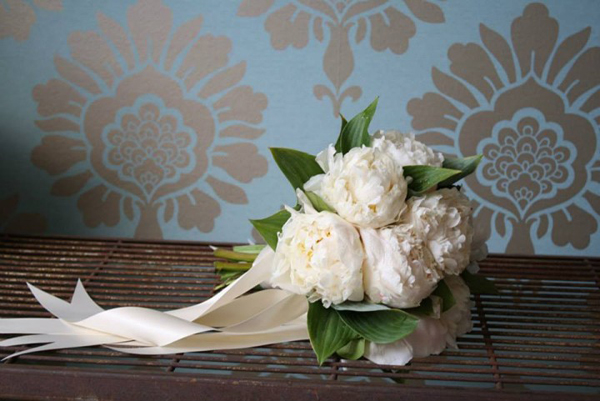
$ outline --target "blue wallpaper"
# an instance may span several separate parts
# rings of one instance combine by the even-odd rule
[[[270,157],[268,146],[285,146],[316,153],[334,140],[339,128],[338,112],[352,116],[379,95],[379,107],[371,128],[414,131],[420,139],[449,155],[485,154],[478,175],[465,184],[469,195],[475,202],[475,215],[488,235],[492,252],[600,255],[600,153],[598,146],[600,115],[600,3],[593,0],[532,2],[528,1],[324,0],[165,1],[0,0],[0,230],[78,235],[225,241],[245,241],[254,237],[247,219],[267,216],[283,204],[294,202],[292,191]]]

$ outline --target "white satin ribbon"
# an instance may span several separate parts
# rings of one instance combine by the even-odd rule
[[[309,339],[306,324],[307,302],[304,296],[277,289],[269,289],[246,295],[248,291],[269,278],[274,252],[267,246],[259,255],[250,270],[225,289],[213,297],[199,304],[180,309],[162,312],[146,308],[126,307],[104,310],[92,300],[79,280],[70,303],[55,297],[28,283],[29,288],[40,304],[58,319],[28,318],[0,319],[0,334],[31,334],[1,341],[0,346],[46,344],[12,354],[5,359],[32,352],[100,345],[127,353],[152,355],[243,348],[283,342]]]

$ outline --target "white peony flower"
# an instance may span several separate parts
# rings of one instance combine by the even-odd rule
[[[430,295],[441,277],[433,268],[435,261],[431,253],[420,238],[416,237],[411,225],[404,224],[380,229],[361,229],[360,233],[364,244],[366,257],[364,271],[364,278],[365,292],[372,302],[385,304],[392,307],[401,308],[417,307],[423,299]]]
[[[415,331],[405,338],[389,344],[381,344],[369,343],[365,350],[364,356],[375,363],[391,365],[405,365],[414,358],[419,358],[439,354],[448,346],[456,348],[456,338],[472,330],[470,291],[460,276],[449,276],[445,279],[452,292],[456,302],[452,308],[441,314],[439,319],[429,317],[420,319]]]
[[[312,177],[304,186],[305,190],[315,192],[337,211],[340,216],[348,221],[361,227],[377,228],[396,222],[405,205],[405,201],[407,193],[407,184],[403,176],[402,168],[393,161],[390,157],[379,150],[367,147],[354,148],[344,155],[340,153],[335,154],[335,148],[331,145],[317,156],[317,161],[326,173]]]
[[[401,217],[401,223],[412,225],[418,237],[422,238],[431,252],[440,271],[446,275],[459,275],[469,263],[473,233],[471,221],[471,205],[469,200],[459,191],[455,188],[449,189],[442,189],[422,196],[410,198],[407,202],[407,208]]]
[[[273,263],[271,282],[274,286],[299,294],[306,295],[311,302],[321,300],[325,307],[348,300],[360,301],[364,298],[362,268],[364,253],[358,232],[353,226],[335,214],[328,212],[317,213],[314,209],[305,206],[306,214],[289,209],[292,215],[283,227],[278,242]]]
[[[415,165],[425,165],[441,167],[444,160],[443,156],[440,152],[435,152],[425,144],[416,140],[413,133],[405,134],[395,131],[383,131],[379,130],[374,134],[371,146],[382,151],[387,154],[400,166]]]
[[[456,338],[472,330],[471,311],[473,304],[470,300],[470,291],[468,287],[460,276],[446,276],[445,281],[452,293],[455,300],[455,305],[441,315],[440,320],[448,329],[446,340],[449,346],[456,348]]]

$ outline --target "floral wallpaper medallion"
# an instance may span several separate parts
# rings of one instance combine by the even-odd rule
[[[161,238],[163,224],[175,218],[180,228],[213,231],[215,219],[221,214],[220,201],[243,205],[249,201],[242,186],[267,173],[267,161],[252,142],[265,132],[259,125],[268,102],[266,96],[241,83],[246,71],[246,62],[230,63],[232,44],[229,38],[202,32],[202,16],[192,18],[175,29],[171,10],[158,0],[141,0],[127,10],[127,22],[122,24],[102,13],[98,13],[98,30],[72,33],[69,38],[70,57],[56,56],[54,62],[60,76],[33,88],[39,118],[36,123],[46,135],[32,153],[32,162],[56,178],[51,193],[56,196],[78,196],[77,205],[86,226],[116,226],[123,217],[136,222],[136,237]]]
[[[18,41],[23,41],[28,40],[31,28],[36,23],[36,16],[35,9],[40,8],[49,11],[61,11],[63,7],[62,0],[35,0],[31,1],[21,0],[0,0],[0,39],[11,37]]]
[[[451,70],[445,73],[435,67],[431,76],[437,90],[410,101],[407,107],[414,129],[420,133],[420,138],[436,144],[450,146],[459,155],[484,154],[477,176],[467,181],[467,187],[480,198],[476,214],[485,225],[489,235],[492,231],[507,241],[507,253],[534,253],[537,239],[547,236],[558,246],[571,246],[576,249],[585,249],[590,244],[590,236],[598,230],[600,209],[599,175],[600,157],[598,150],[600,101],[600,47],[589,46],[591,27],[569,33],[559,41],[559,23],[543,4],[532,3],[512,22],[510,37],[506,37],[484,25],[480,25],[480,43],[455,44],[447,51]]]
[[[314,96],[320,100],[327,98],[332,104],[333,115],[337,117],[344,101],[349,98],[356,102],[362,95],[361,86],[346,83],[354,71],[355,60],[352,47],[368,39],[372,49],[378,52],[390,50],[394,54],[400,55],[407,51],[411,39],[416,33],[415,19],[429,23],[441,23],[445,22],[443,10],[434,2],[423,0],[406,0],[402,1],[386,0],[298,0],[290,1],[281,7],[273,7],[274,0],[243,0],[238,10],[238,16],[253,17],[268,14],[264,26],[271,38],[271,46],[277,50],[284,50],[290,46],[299,49],[306,47],[311,37],[327,44],[323,57],[323,70],[329,82],[316,84],[313,88]]]

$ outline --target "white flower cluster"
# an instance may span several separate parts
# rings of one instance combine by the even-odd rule
[[[371,344],[367,354],[384,363],[397,354],[416,356],[423,354],[438,353],[448,344],[454,345],[455,337],[470,328],[469,291],[458,275],[470,264],[473,233],[470,202],[457,188],[447,188],[408,198],[408,184],[403,174],[403,167],[410,165],[442,166],[443,156],[415,139],[413,134],[405,135],[395,131],[379,132],[372,137],[371,146],[356,147],[344,154],[336,152],[332,145],[318,155],[316,160],[325,173],[312,177],[303,188],[321,197],[335,212],[315,211],[302,191],[298,190],[299,202],[304,205],[302,212],[291,210],[292,216],[283,227],[276,250],[272,281],[274,286],[307,296],[311,302],[320,300],[326,307],[346,301],[366,300],[396,308],[415,308],[435,290],[440,280],[445,278],[455,292],[456,305],[436,319],[431,318],[421,319],[417,330],[399,343],[383,345]],[[436,338],[424,340],[423,331]]]

